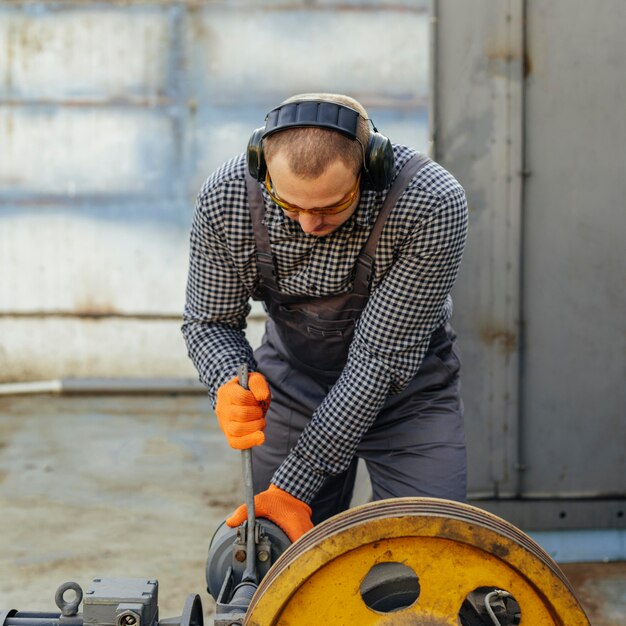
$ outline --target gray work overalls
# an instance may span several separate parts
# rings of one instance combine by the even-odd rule
[[[263,344],[255,352],[259,371],[264,374],[271,388],[272,400],[266,418],[266,443],[252,449],[255,493],[266,490],[274,474],[343,370],[357,319],[367,303],[376,248],[387,217],[417,171],[430,160],[418,153],[404,165],[389,191],[368,239],[356,261],[352,292],[323,297],[292,296],[281,292],[277,284],[274,258],[263,219],[265,211],[260,185],[252,177],[247,178],[248,195],[257,251],[257,264],[261,285],[254,297],[264,301],[268,316]],[[428,350],[414,379],[399,393],[390,395],[372,426],[362,439],[350,467],[341,475],[328,477],[311,504],[315,524],[349,507],[359,457],[364,459],[370,476],[373,499],[408,496],[429,496],[464,501],[466,496],[466,461],[462,403],[459,394],[459,363],[453,330],[447,325],[433,332]]]

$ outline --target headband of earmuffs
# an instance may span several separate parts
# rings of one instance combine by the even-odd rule
[[[359,141],[357,134],[358,122],[360,115],[358,111],[339,103],[317,100],[302,100],[281,105],[273,109],[267,114],[264,126],[255,130],[249,140],[247,151],[247,162],[249,171],[252,177],[259,181],[264,181],[266,172],[266,166],[263,150],[263,139],[277,132],[291,128],[304,127],[322,127],[339,132],[355,141]],[[362,146],[364,155],[363,170],[364,168],[366,186],[376,190],[382,190],[389,186],[393,178],[395,170],[395,161],[391,142],[374,127],[369,136],[367,146]]]

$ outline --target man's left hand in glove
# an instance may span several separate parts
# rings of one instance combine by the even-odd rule
[[[307,504],[274,485],[270,485],[269,489],[258,494],[254,499],[256,517],[269,519],[282,529],[293,543],[313,526],[311,519],[311,509]],[[229,527],[237,527],[247,519],[247,508],[245,504],[237,508],[235,512],[225,521]]]

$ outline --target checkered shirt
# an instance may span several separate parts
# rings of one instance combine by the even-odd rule
[[[309,504],[328,475],[340,473],[347,468],[363,435],[369,429],[389,394],[402,390],[417,373],[433,331],[449,320],[453,311],[450,290],[458,273],[467,233],[467,205],[463,189],[453,176],[434,161],[420,169],[390,214],[378,244],[371,296],[357,323],[346,366],[295,445],[272,479],[274,484]],[[251,370],[257,369],[252,350],[244,335],[251,294],[260,281],[255,261],[255,242],[247,200],[244,154],[227,162],[207,179],[198,197],[190,238],[190,264],[182,329],[191,358],[214,403],[217,388],[235,375],[238,364],[247,362]],[[284,293],[314,297],[342,293],[350,290],[354,263],[369,234],[384,200],[385,192],[363,191],[354,215],[336,231],[322,238],[305,234],[295,221],[288,219],[263,190],[266,213],[264,221],[277,262],[277,285]],[[394,146],[397,171],[416,152],[404,146]]]

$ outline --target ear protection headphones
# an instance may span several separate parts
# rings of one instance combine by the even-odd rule
[[[251,136],[247,148],[247,161],[248,169],[252,177],[261,182],[265,180],[266,166],[263,150],[263,139],[274,133],[290,128],[299,127],[318,127],[331,129],[357,141],[357,125],[360,114],[354,109],[334,102],[314,100],[303,100],[278,106],[267,114],[264,127],[256,129]],[[391,183],[394,173],[394,156],[391,141],[379,132],[372,123],[373,130],[369,135],[367,146],[362,146],[364,158],[363,167],[365,175],[364,179],[367,187],[376,190],[383,190]]]

